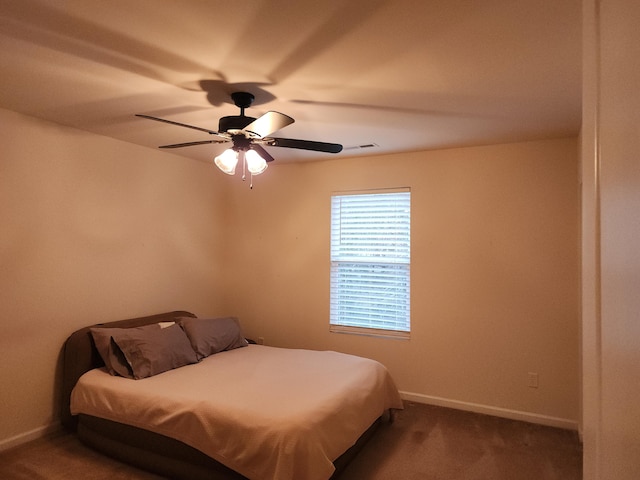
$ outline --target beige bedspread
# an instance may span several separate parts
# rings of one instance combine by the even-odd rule
[[[357,439],[387,408],[403,408],[398,392],[385,367],[376,361],[335,352],[288,349],[251,345],[247,347],[215,354],[194,365],[189,365],[141,380],[132,380],[109,375],[104,369],[94,369],[83,375],[72,392],[71,403],[72,414],[83,413],[143,428],[177,439],[198,449],[250,479],[261,480],[327,480],[334,471],[332,462],[351,446]]]

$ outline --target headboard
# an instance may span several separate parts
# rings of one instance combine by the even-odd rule
[[[178,317],[197,317],[193,314],[185,311],[175,311],[148,316],[92,325],[77,330],[65,341],[63,355],[63,369],[61,415],[61,421],[64,427],[70,430],[75,430],[77,421],[70,413],[70,401],[71,393],[78,379],[87,371],[105,365],[96,349],[90,332],[90,328],[106,328],[110,327],[125,328],[131,328],[164,321],[172,321]]]

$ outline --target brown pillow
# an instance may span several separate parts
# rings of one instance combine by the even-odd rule
[[[219,352],[249,345],[242,333],[238,319],[234,317],[229,317],[205,319],[186,317],[180,317],[178,320],[179,325],[183,328],[191,343],[191,345],[200,359]]]
[[[91,328],[90,331],[97,349],[104,362],[108,372],[112,375],[119,375],[128,378],[133,378],[133,372],[128,362],[120,348],[112,339],[113,336],[124,331],[141,331],[160,330],[160,324],[150,324],[145,326],[130,328]]]
[[[176,324],[169,327],[143,331],[133,328],[114,334],[112,338],[121,350],[132,370],[134,379],[140,379],[148,377],[176,368],[193,363],[197,363],[198,359],[184,331]]]

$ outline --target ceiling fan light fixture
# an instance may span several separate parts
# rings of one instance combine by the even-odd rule
[[[238,162],[238,156],[236,152],[232,149],[228,149],[218,156],[214,157],[214,162],[219,169],[226,174],[230,175],[234,175],[236,166]]]
[[[245,153],[245,157],[247,168],[252,175],[258,175],[262,173],[267,169],[268,165],[265,159],[262,158],[255,150],[249,150]]]

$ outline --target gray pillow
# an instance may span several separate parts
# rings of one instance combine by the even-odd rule
[[[234,317],[213,318],[205,319],[186,317],[180,317],[178,320],[179,325],[183,328],[190,341],[192,347],[200,359],[219,352],[249,345],[242,333],[238,319]]]
[[[134,330],[143,332],[153,330],[160,330],[160,325],[156,323],[139,327],[129,328],[91,328],[90,331],[95,343],[96,348],[104,362],[108,372],[112,375],[119,375],[128,378],[133,378],[133,372],[128,362],[120,348],[112,339],[113,335],[126,331],[130,331]]]
[[[136,328],[126,329],[113,335],[113,340],[121,350],[131,368],[134,380],[149,377],[176,368],[193,363],[197,363],[198,359],[184,331],[177,324],[164,328],[151,329],[142,331]]]

